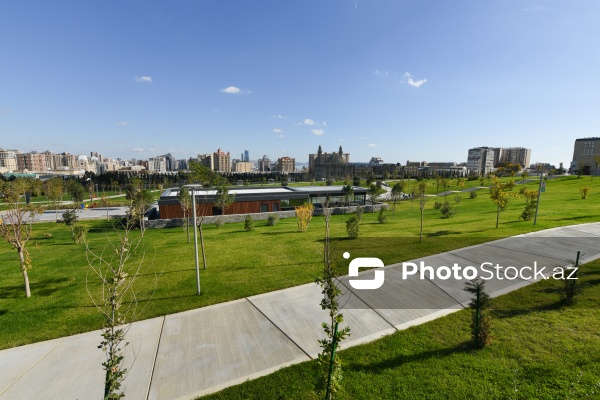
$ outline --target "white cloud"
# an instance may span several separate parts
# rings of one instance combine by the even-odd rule
[[[219,90],[223,93],[232,94],[239,94],[241,93],[241,89],[237,87],[233,86],[229,86],[229,87]]]
[[[375,75],[380,76],[389,76],[389,72],[387,71],[383,71],[378,69],[377,68],[374,72]]]
[[[143,152],[144,150],[144,148],[136,147],[137,148],[133,148],[132,151],[137,152]]]
[[[414,80],[413,81],[412,75],[408,72],[407,71],[404,75],[404,78],[407,79],[408,86],[409,85],[413,87],[418,88],[428,81],[426,80],[428,79]]]
[[[286,137],[282,134],[278,135],[277,135],[274,137],[280,138],[284,138]]]
[[[379,147],[375,144],[368,144],[369,147]]]
[[[287,117],[288,116],[278,115],[273,115],[272,118],[277,119],[286,119]]]
[[[116,123],[116,125],[121,126],[127,126],[129,123],[126,121],[120,121]]]
[[[273,132],[276,133],[283,133],[284,131],[285,130],[278,128],[273,129]]]
[[[320,129],[313,129],[312,128],[311,133],[317,136],[320,136],[324,134],[325,132],[324,130]]]
[[[141,83],[153,83],[152,77],[150,76],[139,76],[141,77],[135,76],[134,78],[136,82]]]
[[[315,125],[315,124],[314,120],[310,119],[304,119],[302,123],[302,124],[311,126]]]

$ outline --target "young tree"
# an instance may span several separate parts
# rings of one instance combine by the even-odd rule
[[[306,232],[309,224],[312,218],[314,206],[308,203],[301,206],[295,207],[296,217],[297,217],[298,231],[301,232]]]
[[[427,187],[427,182],[423,181],[421,182],[420,182],[418,186],[419,192],[420,216],[420,233],[419,240],[421,243],[422,239],[424,214],[425,205],[427,201],[426,195],[425,195]]]
[[[499,216],[500,212],[505,210],[508,204],[509,197],[514,197],[518,198],[520,196],[517,194],[512,194],[508,193],[514,186],[513,180],[503,183],[496,177],[494,176],[492,180],[492,184],[490,187],[490,198],[492,202],[496,205],[497,211],[496,228],[498,228],[499,220]]]
[[[537,201],[538,191],[526,190],[523,193],[525,197],[526,203],[525,208],[520,217],[525,221],[530,221],[533,217],[535,213],[535,210],[537,206]]]
[[[581,187],[580,190],[581,197],[582,199],[586,199],[588,194],[591,190],[591,187]]]
[[[471,333],[473,344],[476,349],[480,349],[492,342],[491,325],[491,318],[487,311],[490,308],[491,302],[489,295],[485,292],[484,287],[485,281],[481,280],[474,280],[466,283],[465,291],[474,295],[469,305],[472,310],[472,314]]]
[[[128,370],[123,365],[125,348],[128,344],[125,340],[132,321],[136,318],[137,308],[137,295],[134,284],[140,273],[144,258],[144,254],[140,245],[142,236],[131,239],[130,234],[130,227],[126,226],[124,231],[119,234],[117,243],[110,242],[106,249],[100,253],[96,253],[86,244],[86,252],[88,263],[94,275],[98,278],[100,285],[100,290],[91,289],[86,278],[86,286],[88,294],[102,317],[103,321],[101,332],[102,339],[99,347],[105,352],[105,360],[102,365],[105,372],[104,391],[103,399],[108,400],[121,399],[124,395],[120,390]]]
[[[27,182],[20,178],[18,178],[11,182],[6,182],[0,181],[0,190],[3,199],[8,208],[0,217],[0,236],[12,246],[17,251],[24,282],[25,294],[28,299],[31,295],[28,272],[32,265],[30,257],[26,246],[31,237],[32,223],[34,217],[36,213],[41,213],[41,209],[28,205],[21,204],[21,195],[24,195],[27,189]]]
[[[143,236],[145,229],[144,216],[149,206],[153,201],[153,197],[150,191],[142,189],[135,193],[132,201],[132,205],[130,209],[130,213],[132,217],[132,223],[138,222],[139,224],[141,235]]]
[[[346,222],[346,230],[349,238],[351,239],[355,239],[359,237],[360,233],[360,219],[357,215],[352,215]]]
[[[103,193],[100,199],[100,202],[101,206],[105,207],[107,222],[109,219],[109,208],[110,202],[108,197]]]
[[[374,206],[373,208],[374,203],[376,203],[381,195],[385,192],[385,190],[376,186],[375,184],[371,184],[368,191],[367,195],[371,204],[371,211],[374,212]]]
[[[186,187],[181,187],[178,198],[183,214],[183,221],[185,225],[186,229],[187,237],[187,242],[190,243],[190,235],[189,230],[190,220],[190,216],[192,209],[192,200],[191,196],[189,192]]]
[[[72,179],[69,179],[66,184],[67,191],[70,193],[72,202],[75,203],[81,203],[83,200],[85,193],[85,189],[82,184]]]
[[[592,181],[593,179],[595,174],[596,176],[598,168],[598,167],[600,164],[600,156],[594,156],[593,158],[593,162],[595,167],[594,169],[594,173],[590,175],[592,175]]]
[[[55,177],[51,178],[45,182],[45,193],[47,197],[52,203],[53,207],[55,210],[55,219],[58,223],[58,209],[61,202],[64,191],[64,182],[62,178]]]
[[[323,310],[327,310],[329,315],[328,321],[322,324],[326,337],[319,341],[322,351],[318,356],[318,361],[322,368],[322,374],[325,386],[325,399],[332,399],[334,394],[340,389],[342,374],[341,363],[336,350],[340,342],[350,335],[350,326],[339,330],[339,326],[344,320],[343,315],[340,311],[340,307],[338,299],[342,293],[340,289],[336,284],[337,274],[330,256],[330,250],[329,246],[330,238],[330,218],[332,211],[328,206],[328,201],[326,201],[323,210],[325,218],[325,231],[323,261],[323,271],[321,276],[316,281],[321,287],[323,296],[320,303]]]
[[[215,200],[215,206],[221,210],[221,215],[224,215],[225,210],[232,205],[235,199],[235,194],[229,194],[229,183],[223,181],[217,186],[217,190]]]
[[[403,184],[399,182],[398,182],[394,184],[390,193],[390,197],[393,205],[393,211],[395,214],[396,204],[402,194],[403,188]]]
[[[249,231],[255,230],[254,229],[254,221],[251,215],[247,214],[244,221],[244,230]]]
[[[350,198],[354,195],[354,191],[352,186],[348,185],[344,185],[346,186],[343,186],[342,191],[347,206],[349,206]]]

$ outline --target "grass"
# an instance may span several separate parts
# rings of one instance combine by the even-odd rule
[[[314,281],[321,269],[324,222],[322,217],[314,217],[306,233],[298,233],[295,219],[283,219],[275,226],[267,226],[267,221],[255,221],[255,231],[245,232],[242,223],[227,224],[220,228],[210,225],[205,226],[205,232],[208,269],[201,271],[202,296],[196,296],[193,244],[187,244],[185,231],[180,228],[147,230],[143,242],[146,250],[142,273],[138,282],[141,289],[139,300],[142,305],[148,305],[142,319],[183,311]],[[600,213],[600,181],[565,177],[547,182],[547,190],[542,196],[537,226],[518,220],[524,205],[524,199],[511,199],[507,211],[501,213],[499,229],[495,229],[496,211],[485,190],[479,190],[478,198],[470,199],[464,194],[461,203],[454,203],[453,195],[448,197],[458,211],[452,219],[441,219],[439,211],[433,209],[434,198],[426,204],[423,243],[418,242],[419,218],[418,202],[404,201],[398,204],[395,214],[390,212],[387,224],[377,224],[377,213],[365,213],[361,225],[361,238],[372,238],[370,243],[346,240],[345,222],[349,216],[337,215],[332,217],[331,236],[339,239],[335,245],[351,252],[353,257],[364,255],[381,258],[386,264],[403,261],[497,238],[559,226],[598,221]],[[16,252],[5,242],[0,242],[0,265],[3,269],[0,278],[0,349],[12,347],[100,328],[101,322],[86,289],[86,278],[90,273],[84,246],[73,243],[69,227],[52,223],[40,223],[33,226],[34,237],[28,244],[34,268],[29,271],[32,294],[31,299],[25,299]],[[116,235],[112,222],[91,221],[82,223],[89,228],[89,247],[95,251],[103,251],[108,240]],[[593,186],[587,200],[580,199],[579,186]],[[97,290],[97,283],[90,277],[89,286],[92,291]],[[156,286],[152,296],[147,289]]]
[[[383,398],[406,399],[563,399],[598,398],[600,394],[600,318],[600,262],[596,261],[582,267],[580,277],[585,286],[573,306],[565,307],[559,302],[558,289],[560,282],[552,280],[531,285],[493,300],[492,318],[494,342],[478,352],[469,345],[471,315],[469,310],[463,310],[428,323],[400,331],[371,343],[343,350],[339,353],[343,364],[342,391],[336,395],[336,399],[364,399]],[[321,386],[318,377],[320,369],[316,361],[309,361],[207,396],[201,399],[255,399],[274,398],[297,399],[323,399],[315,393]]]

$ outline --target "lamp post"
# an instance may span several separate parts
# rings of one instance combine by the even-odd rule
[[[192,192],[192,202],[193,214],[194,236],[194,241],[195,263],[196,271],[197,291],[197,295],[201,294],[200,282],[199,265],[198,249],[197,236],[197,219],[196,202],[196,198],[194,189],[195,185],[184,185],[184,187],[190,187]]]

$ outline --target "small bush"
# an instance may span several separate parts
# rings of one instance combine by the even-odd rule
[[[268,218],[267,222],[268,226],[274,226],[278,223],[279,219],[279,216],[277,215],[270,215]]]
[[[527,189],[526,187],[521,187],[519,191],[519,194],[526,194],[524,193],[528,190]]]
[[[214,220],[214,224],[216,228],[220,228],[224,225],[224,221],[223,218],[219,217],[216,217]]]
[[[433,206],[433,208],[437,210],[441,208],[442,207],[444,203],[440,202],[435,202]]]
[[[472,343],[475,348],[480,349],[484,347],[492,342],[492,329],[491,318],[488,313],[491,303],[491,299],[484,289],[484,285],[485,281],[479,280],[474,280],[466,283],[465,291],[474,295],[469,305],[472,310],[472,314],[471,333]],[[479,290],[479,296],[476,294]]]
[[[353,179],[353,186],[360,186],[361,182],[360,178],[355,176]]]
[[[382,224],[386,223],[387,221],[387,216],[385,213],[385,209],[382,207],[379,212],[378,217],[378,222]]]
[[[354,215],[350,217],[346,223],[346,228],[348,236],[351,239],[355,239],[359,237],[360,233],[360,220],[356,217],[358,216]]]
[[[52,238],[52,234],[50,233],[45,233],[43,234],[44,238]]]
[[[591,187],[581,187],[580,190],[581,198],[586,200],[587,196],[591,190]]]
[[[70,226],[76,223],[78,218],[78,217],[75,210],[67,210],[62,214],[63,220],[66,225]]]
[[[245,218],[245,221],[244,230],[249,231],[255,230],[254,229],[254,222],[253,218],[249,215],[248,214]]]
[[[443,204],[440,208],[441,214],[441,218],[449,218],[453,216],[456,212],[456,211],[452,205],[450,205],[450,203],[446,201]]]
[[[476,191],[473,191],[469,193],[469,198],[472,199],[476,198],[478,195]]]
[[[333,186],[334,182],[332,179],[328,179],[326,182],[326,186]]]
[[[564,268],[564,276],[562,279],[563,286],[559,289],[560,296],[560,300],[563,304],[568,305],[572,305],[575,301],[575,295],[581,292],[582,290],[581,286],[578,282],[577,273],[578,271],[573,268]]]
[[[456,194],[454,198],[454,199],[457,204],[461,202],[462,200],[462,198],[460,194]]]
[[[537,199],[538,191],[533,191],[525,190],[523,193],[526,199],[526,204],[525,208],[520,217],[525,221],[530,221],[535,214],[535,210],[537,206]]]
[[[78,225],[73,227],[72,232],[73,241],[77,244],[83,243],[85,241],[86,235],[88,231],[88,228],[83,226]]]

